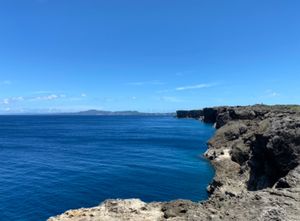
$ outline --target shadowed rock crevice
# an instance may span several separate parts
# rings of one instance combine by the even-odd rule
[[[250,178],[248,184],[248,190],[260,190],[265,188],[272,187],[282,178],[286,176],[291,170],[298,166],[297,157],[290,147],[289,149],[288,145],[293,145],[288,143],[288,140],[284,140],[277,136],[271,139],[269,137],[265,137],[261,135],[256,135],[255,141],[252,148],[252,156],[249,162],[250,170]],[[277,188],[288,188],[290,185],[281,183],[275,187]]]

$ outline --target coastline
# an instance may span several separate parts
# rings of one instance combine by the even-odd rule
[[[168,202],[145,203],[137,199],[125,200],[108,200],[102,203],[98,207],[68,211],[61,215],[47,219],[50,221],[60,221],[75,220],[87,221],[104,220],[130,220],[134,221],[143,220],[251,220],[299,220],[300,214],[300,117],[299,106],[272,106],[257,105],[242,107],[224,107],[206,108],[194,111],[177,111],[178,118],[192,118],[199,119],[207,123],[214,123],[217,129],[216,133],[209,141],[205,157],[210,160],[216,171],[214,179],[207,189],[211,197],[206,201],[196,203],[185,200],[179,200]]]

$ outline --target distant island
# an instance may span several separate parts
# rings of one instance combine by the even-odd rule
[[[150,113],[135,111],[112,111],[94,110],[86,110],[88,111],[83,111],[72,113],[62,113],[58,115],[72,115],[89,116],[176,116],[176,114],[174,113]]]
[[[176,112],[158,113],[154,113],[156,112],[151,113],[135,111],[108,111],[92,109],[90,110],[75,112],[54,112],[50,113],[34,112],[13,113],[0,113],[0,115],[50,115],[77,116],[172,116],[176,116]]]

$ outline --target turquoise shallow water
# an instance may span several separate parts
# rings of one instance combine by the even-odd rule
[[[108,198],[140,198],[145,201],[166,201],[180,198],[199,201],[207,198],[206,187],[213,177],[214,172],[209,162],[200,157],[206,149],[206,141],[215,133],[213,128],[198,121],[185,119],[181,120],[170,117],[110,116],[0,116],[0,215],[0,220],[19,221],[41,221],[72,208],[89,207],[97,205],[102,201]]]

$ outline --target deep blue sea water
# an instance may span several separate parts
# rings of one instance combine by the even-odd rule
[[[206,149],[206,142],[214,132],[213,128],[198,121],[185,119],[181,120],[170,117],[111,116],[0,116],[0,221],[43,221],[49,217],[63,212],[68,209],[95,206],[107,198],[140,198],[145,201],[165,201],[179,198],[199,201],[207,198],[206,187],[211,180],[214,172],[209,162],[200,157]]]

